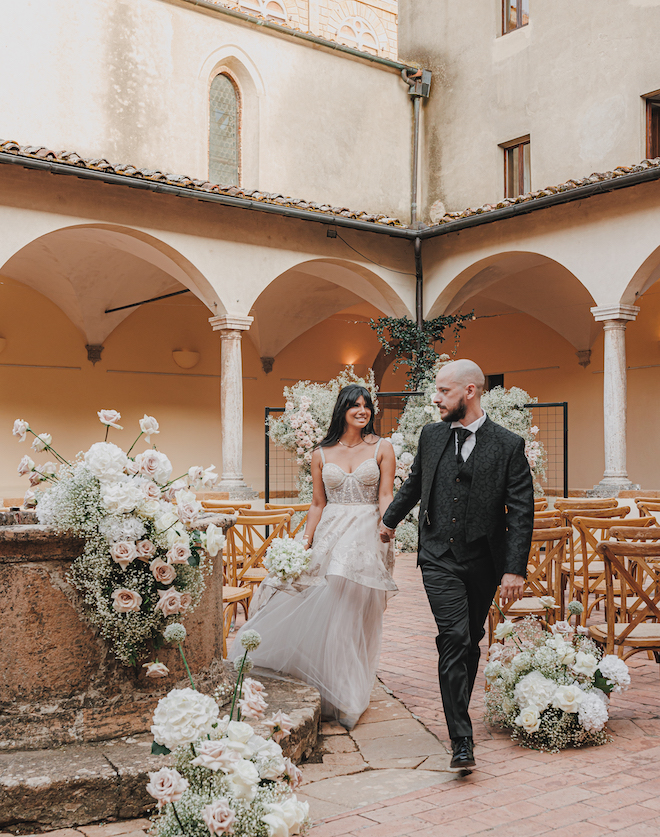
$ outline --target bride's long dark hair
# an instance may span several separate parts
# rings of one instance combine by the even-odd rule
[[[371,434],[375,434],[373,422],[374,416],[374,408],[370,393],[366,388],[356,384],[352,384],[343,388],[339,393],[333,412],[332,418],[325,438],[319,443],[318,447],[332,446],[338,443],[346,427],[345,415],[348,410],[356,405],[360,395],[364,398],[365,406],[371,413],[368,424],[361,431],[362,438]]]

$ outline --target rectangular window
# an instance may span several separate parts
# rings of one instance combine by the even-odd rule
[[[504,155],[505,197],[516,197],[531,191],[530,137],[524,137],[503,145]]]
[[[495,374],[486,376],[486,390],[489,391],[496,387],[504,387],[504,374]]]
[[[646,97],[646,158],[653,159],[660,157],[660,93],[655,93]]]
[[[502,0],[503,21],[502,32],[503,35],[527,25],[529,22],[529,0]]]

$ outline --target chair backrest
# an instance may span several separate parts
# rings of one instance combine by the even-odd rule
[[[651,515],[659,519],[660,515],[660,500],[656,499],[642,498],[636,498],[635,501],[640,516],[647,516]]]
[[[542,513],[537,513],[534,518],[533,529],[544,529],[562,527],[563,522],[562,517],[559,513],[555,514],[549,514],[545,515]]]
[[[631,506],[617,506],[617,507],[597,509],[568,509],[563,511],[562,514],[567,524],[570,526],[576,517],[584,517],[608,519],[625,518],[631,511]]]
[[[618,504],[616,498],[607,498],[603,499],[589,498],[557,498],[554,504],[555,508],[561,511],[572,509],[596,509],[615,508]]]
[[[534,506],[535,512],[540,511],[545,511],[548,507],[548,500],[544,498],[534,499]]]
[[[306,524],[308,513],[312,503],[295,504],[283,505],[266,503],[264,508],[272,510],[289,511],[296,514],[289,525],[289,534],[292,538],[301,531]]]
[[[643,542],[660,540],[660,527],[655,524],[641,526],[634,526],[630,525],[624,526],[615,526],[610,529],[610,537],[620,541],[634,541]]]
[[[251,509],[251,503],[239,501],[223,501],[211,499],[202,499],[201,502],[203,508],[208,511],[225,511],[231,513],[238,510]]]
[[[628,541],[604,541],[598,545],[598,554],[603,558],[605,565],[606,591],[606,612],[608,628],[607,653],[613,653],[615,641],[623,645],[634,629],[644,622],[660,622],[660,592],[658,588],[658,579],[660,571],[660,543],[632,543]],[[617,621],[626,624],[615,633],[615,625]],[[619,598],[618,606],[615,610],[615,595]],[[616,590],[615,583],[618,579],[620,587]]]
[[[228,583],[233,586],[240,586],[246,571],[261,565],[267,549],[275,538],[287,537],[287,526],[291,519],[291,514],[263,513],[257,516],[239,514],[234,525],[227,531],[226,542],[227,568]],[[272,528],[268,535],[266,527]]]

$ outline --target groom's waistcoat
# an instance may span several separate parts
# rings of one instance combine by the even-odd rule
[[[465,462],[458,464],[455,453],[455,439],[452,433],[438,462],[432,486],[426,520],[421,521],[421,535],[420,544],[423,549],[438,557],[450,550],[458,561],[466,561],[483,555],[484,549],[489,549],[483,539],[468,544],[466,533],[466,520],[474,467],[475,458],[472,453]]]

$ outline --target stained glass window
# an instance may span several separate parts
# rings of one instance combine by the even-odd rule
[[[230,78],[223,73],[213,79],[210,91],[209,180],[225,186],[232,185],[239,185],[239,103],[236,89]]]

